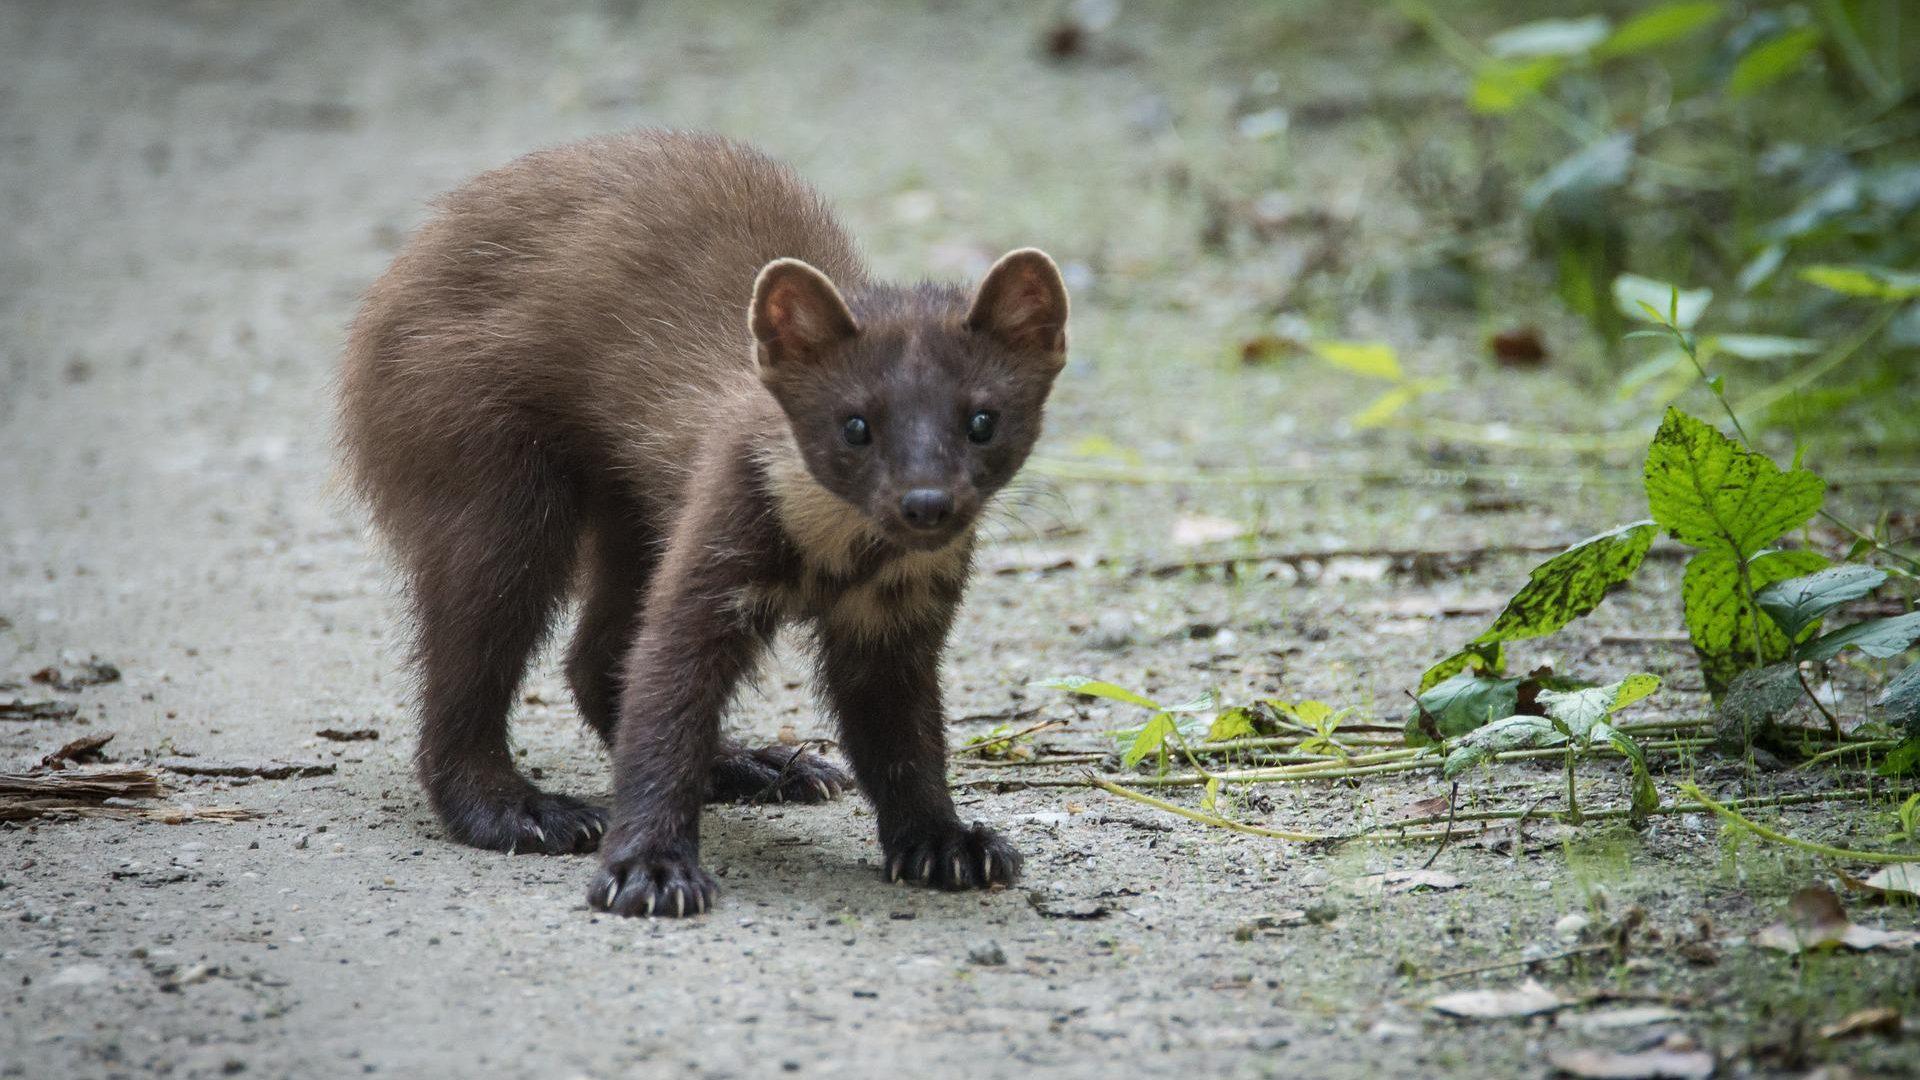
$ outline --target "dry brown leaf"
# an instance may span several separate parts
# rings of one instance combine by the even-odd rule
[[[98,762],[101,758],[100,750],[116,736],[110,732],[101,734],[85,736],[72,740],[42,758],[39,764],[43,768],[54,770],[66,769],[71,765]]]
[[[1557,1050],[1550,1054],[1550,1062],[1559,1072],[1586,1080],[1706,1080],[1714,1074],[1717,1064],[1713,1055],[1704,1051],[1658,1049],[1632,1053],[1623,1053],[1592,1049]]]
[[[1535,980],[1529,979],[1518,987],[1498,990],[1474,990],[1451,993],[1432,1000],[1428,1007],[1443,1014],[1464,1019],[1507,1019],[1527,1017],[1552,1012],[1569,1004],[1568,1000],[1545,988]]]
[[[1890,1007],[1876,1007],[1856,1011],[1836,1022],[1821,1028],[1819,1033],[1822,1039],[1833,1040],[1849,1038],[1867,1034],[1898,1036],[1902,1028],[1902,1016],[1898,1009]]]
[[[1842,947],[1857,951],[1911,948],[1920,944],[1920,931],[1887,931],[1851,923],[1837,895],[1828,887],[1818,885],[1801,888],[1790,900],[1786,918],[1760,931],[1754,938],[1759,945],[1791,954]]]

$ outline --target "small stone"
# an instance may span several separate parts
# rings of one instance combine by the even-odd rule
[[[1133,622],[1130,616],[1123,612],[1115,610],[1109,610],[1099,613],[1088,637],[1089,644],[1096,649],[1114,651],[1127,647],[1133,640]]]
[[[308,849],[312,834],[308,833],[304,833],[299,836],[294,845],[294,850],[303,850]]]
[[[1007,964],[1007,957],[1002,947],[997,942],[989,941],[972,946],[967,954],[969,962],[982,966],[1003,966]]]
[[[1563,917],[1554,924],[1554,932],[1557,937],[1563,940],[1572,941],[1578,940],[1587,930],[1591,926],[1591,921],[1587,916],[1574,912]]]

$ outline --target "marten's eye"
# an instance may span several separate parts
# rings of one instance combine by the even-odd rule
[[[998,416],[994,413],[985,410],[974,413],[969,419],[967,431],[969,440],[976,444],[985,444],[991,440],[995,431]]]
[[[862,417],[854,416],[847,419],[843,426],[843,437],[848,444],[854,446],[865,446],[872,442],[872,437],[868,423]]]

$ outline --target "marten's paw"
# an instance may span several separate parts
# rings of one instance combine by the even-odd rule
[[[454,838],[472,846],[515,854],[567,854],[592,852],[598,845],[608,823],[607,812],[572,797],[546,793],[529,787],[525,793],[499,798],[486,799],[472,797],[441,808],[441,817]]]
[[[1022,856],[1004,837],[978,823],[968,827],[956,823],[911,831],[886,844],[886,878],[892,882],[909,881],[949,889],[982,888],[993,885],[1012,884],[1019,876],[1023,862]]]
[[[681,917],[707,913],[713,906],[717,893],[716,882],[690,857],[637,852],[626,855],[609,855],[589,887],[587,899],[593,909],[631,917]]]
[[[709,801],[720,802],[738,801],[820,803],[837,797],[852,784],[851,778],[839,768],[813,752],[789,747],[775,746],[755,749],[735,748],[724,750],[715,762],[710,775]]]

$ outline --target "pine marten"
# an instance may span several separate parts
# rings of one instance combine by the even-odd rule
[[[341,386],[341,443],[358,491],[405,573],[423,712],[416,771],[434,809],[455,840],[508,853],[601,851],[589,905],[623,915],[689,915],[710,910],[717,886],[699,864],[700,805],[707,800],[827,801],[850,783],[845,772],[813,752],[743,746],[722,737],[721,716],[780,626],[797,621],[811,630],[820,689],[857,782],[875,807],[886,878],[960,889],[1015,881],[1022,857],[1000,834],[959,820],[947,789],[939,659],[968,575],[981,509],[1019,470],[1041,430],[1045,402],[1065,359],[1068,297],[1054,261],[1034,248],[1005,254],[975,287],[875,282],[821,198],[785,167],[745,146],[709,135],[644,130],[530,154],[455,189],[370,290],[351,328]],[[612,811],[536,787],[513,765],[507,718],[526,667],[564,601],[582,602],[565,669],[581,715],[612,750]]]

